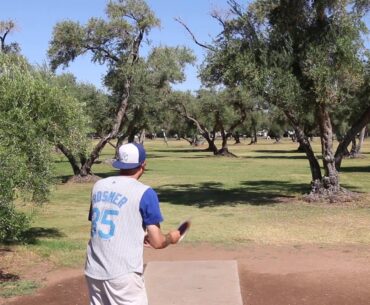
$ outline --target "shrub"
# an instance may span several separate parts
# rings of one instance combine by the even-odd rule
[[[31,218],[24,213],[16,210],[13,204],[2,204],[0,207],[0,242],[4,243],[17,242],[22,242],[24,237],[24,233],[30,228],[31,222]]]

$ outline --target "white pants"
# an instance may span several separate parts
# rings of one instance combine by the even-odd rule
[[[136,273],[130,273],[120,277],[110,280],[97,280],[86,276],[87,283],[90,297],[90,305],[148,305],[147,295],[145,289],[144,280],[142,276]]]

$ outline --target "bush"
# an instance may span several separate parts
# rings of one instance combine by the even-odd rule
[[[0,205],[0,243],[22,242],[24,238],[24,233],[29,230],[31,223],[31,218],[24,213],[18,211],[17,212],[13,204],[7,205]]]

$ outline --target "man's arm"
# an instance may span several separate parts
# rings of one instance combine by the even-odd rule
[[[175,244],[179,241],[180,237],[180,232],[177,230],[173,230],[166,234],[163,234],[160,228],[159,224],[155,225],[148,225],[147,228],[147,235],[144,242],[152,247],[156,249],[161,249],[165,248],[171,244]]]

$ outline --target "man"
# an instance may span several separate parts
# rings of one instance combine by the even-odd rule
[[[154,190],[138,181],[144,172],[146,164],[146,154],[142,145],[134,143],[123,144],[119,149],[119,159],[112,166],[120,170],[120,175],[106,178],[96,182],[92,190],[89,218],[91,222],[91,238],[88,245],[85,271],[90,297],[90,305],[148,305],[143,276],[143,249],[144,243],[156,249],[164,248],[171,244],[177,243],[180,237],[180,232],[176,229],[165,235],[161,232],[159,223],[163,221],[157,195]]]

